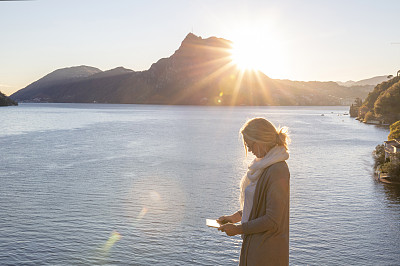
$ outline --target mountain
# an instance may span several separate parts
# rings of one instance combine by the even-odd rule
[[[67,83],[73,83],[84,79],[94,74],[102,72],[100,69],[92,67],[84,66],[75,66],[77,67],[72,67],[60,69],[54,71],[48,74],[42,78],[32,83],[26,87],[18,91],[9,97],[18,101],[53,101],[51,94],[55,92],[51,92],[56,86]]]
[[[337,82],[330,81],[326,82],[312,81],[307,81],[309,82],[302,81],[280,80],[280,82],[291,88],[295,89],[300,90],[299,97],[306,99],[318,96],[319,94],[321,98],[328,96],[328,101],[332,103],[336,102],[337,105],[349,105],[353,102],[355,98],[360,98],[364,99],[373,88],[373,85],[357,85],[348,87],[339,85]],[[311,103],[303,102],[302,106],[303,105],[317,105],[318,98]],[[333,104],[326,103],[326,105],[331,105]]]
[[[45,76],[39,80],[29,85],[26,89],[32,89],[40,87],[45,87],[64,82],[75,81],[85,78],[94,74],[102,72],[100,69],[92,67],[84,66],[75,66],[77,67],[72,67],[56,70]]]
[[[133,73],[135,71],[121,67],[118,67],[107,71],[101,72],[96,73],[89,77],[92,78],[101,78],[114,76],[121,75],[129,73]]]
[[[7,106],[18,105],[18,103],[12,100],[4,94],[1,91],[0,93],[0,106]]]
[[[103,86],[114,86],[112,79],[127,74],[133,73],[134,71],[120,67],[106,71],[102,71],[97,68],[86,66],[78,66],[74,67],[65,68],[54,71],[23,89],[18,91],[10,96],[12,98],[20,101],[37,102],[93,102],[91,94],[95,95],[99,93],[96,89],[91,88],[90,85],[100,88]],[[65,90],[66,87],[75,87],[79,90],[74,90],[71,92]],[[83,91],[78,89],[83,86]]]
[[[384,75],[386,76],[378,76],[367,79],[362,80],[358,81],[351,81],[341,82],[339,81],[335,82],[342,86],[349,87],[354,86],[358,86],[371,85],[375,86],[385,81],[387,81],[391,78],[388,78],[388,75]]]
[[[273,80],[260,71],[241,71],[232,62],[231,56],[232,42],[221,38],[212,37],[204,39],[189,32],[179,47],[170,57],[160,59],[147,70],[138,72],[122,68],[118,68],[104,72],[96,68],[84,66],[61,69],[55,71],[10,96],[14,99],[20,101],[55,102],[81,102],[161,104],[220,105],[334,105],[349,104],[357,97],[365,97],[373,86],[357,86],[347,87],[341,86],[334,82],[304,82],[284,80]]]

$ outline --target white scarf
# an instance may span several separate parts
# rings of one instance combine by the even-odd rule
[[[257,182],[264,170],[266,168],[275,163],[287,160],[289,158],[289,154],[286,150],[284,146],[275,146],[262,158],[255,158],[248,167],[248,171],[246,175],[242,178],[240,188],[240,200],[241,208],[243,208],[244,202],[244,192],[246,188],[250,183],[250,182],[255,183]]]

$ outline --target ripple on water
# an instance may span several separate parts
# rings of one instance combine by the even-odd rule
[[[7,130],[0,133],[0,154],[8,154],[0,157],[0,261],[4,264],[41,265],[238,265],[241,237],[229,237],[214,229],[205,226],[205,219],[231,213],[238,209],[238,183],[246,168],[243,162],[250,162],[251,156],[246,159],[238,131],[248,117],[265,116],[276,124],[287,125],[292,133],[291,156],[288,163],[291,171],[290,259],[292,265],[396,265],[400,260],[400,226],[398,217],[400,212],[400,194],[398,190],[373,181],[371,153],[374,147],[386,138],[388,130],[362,124],[347,117],[337,117],[338,113],[347,111],[347,107],[301,107],[229,108],[181,106],[173,107],[137,105],[21,105],[17,108],[7,110]]]

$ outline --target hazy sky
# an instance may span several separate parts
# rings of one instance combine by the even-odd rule
[[[342,81],[364,79],[379,75],[395,74],[400,68],[400,1],[396,0],[345,0],[301,0],[283,1],[253,0],[245,1],[223,0],[141,0],[37,0],[33,1],[0,1],[0,90],[8,95],[59,68],[81,65],[93,66],[105,70],[121,66],[135,70],[145,70],[160,58],[171,56],[190,31],[204,38],[214,36],[241,43],[245,40],[253,41],[242,44],[258,54],[259,66],[264,73],[272,78],[297,80]]]

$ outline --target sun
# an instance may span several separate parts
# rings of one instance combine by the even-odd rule
[[[246,43],[245,41],[238,41],[240,42],[235,42],[232,46],[231,55],[232,61],[239,69],[244,70],[261,70],[263,62],[262,63],[262,58],[261,51],[257,51],[257,50],[254,44],[250,43]]]
[[[239,35],[233,40],[231,54],[232,63],[236,65],[242,71],[250,70],[255,71],[260,71],[269,76],[275,78],[285,76],[286,71],[284,62],[286,60],[282,50],[283,45],[279,41],[279,39],[274,37],[270,34],[260,34],[260,32],[247,32],[249,33]]]

